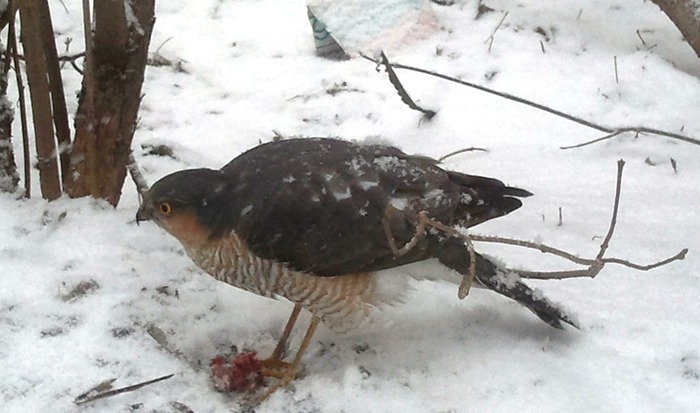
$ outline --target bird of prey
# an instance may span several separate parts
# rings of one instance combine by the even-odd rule
[[[446,279],[456,283],[473,273],[474,285],[489,289],[519,302],[551,326],[562,329],[563,323],[576,325],[566,313],[485,256],[475,253],[453,229],[460,227],[467,228],[514,211],[523,204],[519,198],[530,196],[529,191],[507,186],[499,180],[442,169],[436,160],[422,156],[409,155],[392,146],[361,144],[326,138],[307,138],[276,141],[258,146],[237,157],[219,170],[197,169],[179,171],[160,179],[145,193],[137,214],[137,221],[151,220],[180,241],[187,254],[197,266],[218,280],[265,297],[283,297],[294,303],[294,310],[271,357],[262,361],[265,373],[280,379],[272,391],[294,379],[302,356],[319,322],[336,331],[347,331],[358,326],[371,308],[398,303],[406,290],[400,268],[431,259],[446,268],[410,277],[426,279]],[[291,363],[282,361],[286,344],[301,308],[312,313],[311,323]]]

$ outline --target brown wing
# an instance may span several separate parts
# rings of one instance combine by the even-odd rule
[[[264,258],[285,262],[294,269],[325,276],[378,270],[428,258],[439,241],[438,237],[429,237],[408,254],[398,259],[392,254],[382,223],[390,209],[389,224],[397,245],[402,246],[414,236],[417,212],[426,211],[430,217],[449,225],[458,224],[470,226],[509,212],[520,206],[520,201],[508,195],[527,196],[529,192],[507,187],[501,181],[444,171],[432,159],[407,155],[393,147],[361,145],[335,139],[292,139],[261,145],[239,156],[221,169],[234,185],[232,200],[236,232],[256,254]]]

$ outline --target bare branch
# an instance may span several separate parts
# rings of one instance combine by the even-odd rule
[[[404,255],[416,246],[420,239],[424,237],[428,225],[451,236],[460,238],[468,248],[470,259],[470,266],[468,274],[464,274],[458,290],[458,296],[461,300],[468,295],[470,287],[476,276],[476,252],[472,241],[495,243],[527,248],[558,256],[576,264],[588,267],[576,270],[550,271],[552,272],[507,269],[526,279],[560,279],[588,277],[593,278],[599,274],[606,264],[615,264],[642,271],[647,271],[685,258],[689,249],[684,249],[673,256],[651,264],[639,264],[618,258],[606,258],[605,254],[613,237],[616,226],[620,202],[623,170],[625,162],[621,159],[617,164],[616,185],[612,215],[607,233],[600,246],[599,251],[595,258],[583,258],[563,250],[540,243],[503,237],[472,234],[466,233],[465,227],[458,230],[428,217],[426,211],[421,211],[418,215],[415,235],[400,250],[396,245],[389,223],[390,216],[396,210],[389,205],[382,221],[383,226],[388,243],[394,255],[398,257]]]
[[[463,85],[519,103],[532,107],[601,132],[608,133],[609,135],[583,144],[560,148],[567,149],[576,148],[599,142],[627,132],[643,133],[662,136],[673,139],[696,145],[700,145],[700,140],[695,138],[680,134],[643,126],[629,127],[610,127],[593,122],[549,107],[538,103],[503,92],[496,91],[486,87],[432,71],[394,62],[390,65],[395,69],[403,69],[425,74]],[[364,55],[365,58],[378,64],[378,62]]]
[[[521,278],[530,279],[542,279],[540,280],[559,279],[557,280],[572,278],[593,278],[602,270],[603,266],[592,266],[585,269],[545,272],[518,270],[511,270],[518,274]]]
[[[596,261],[600,261],[604,256],[609,246],[609,243],[612,238],[616,226],[621,192],[622,176],[624,166],[625,162],[621,158],[617,163],[617,169],[616,186],[613,209],[612,215],[608,231],[600,247],[599,253],[596,257]]]
[[[673,256],[657,262],[650,264],[645,265],[637,264],[624,260],[616,258],[605,258],[601,260],[604,263],[612,263],[621,265],[638,270],[643,271],[647,271],[665,265],[674,261],[681,260],[685,259],[686,254],[688,253],[688,249],[684,247],[680,252]]]
[[[591,265],[595,264],[595,260],[583,258],[559,249],[543,244],[530,241],[507,238],[495,236],[491,236],[475,234],[471,234],[470,236],[473,241],[480,242],[496,243],[521,247],[538,250],[541,252],[555,255],[580,265]]]
[[[136,161],[132,151],[129,155],[127,164],[127,168],[130,174],[139,194],[143,194],[148,190],[149,186],[138,165]]]
[[[544,253],[550,253],[580,265],[586,265],[587,269],[547,272],[516,270],[512,270],[523,278],[538,279],[560,279],[586,277],[593,278],[603,269],[606,264],[617,264],[638,270],[645,271],[665,265],[671,262],[684,259],[688,249],[683,249],[676,255],[654,263],[645,265],[633,263],[629,261],[617,258],[605,258],[605,254],[613,237],[619,211],[623,170],[625,162],[621,158],[617,164],[616,187],[612,214],[608,230],[595,259],[582,258],[570,253],[544,244],[526,241],[500,237],[476,235],[470,235],[471,240],[504,244],[539,250]]]

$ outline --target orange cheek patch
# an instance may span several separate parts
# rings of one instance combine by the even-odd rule
[[[206,228],[202,226],[194,213],[190,212],[176,212],[174,215],[161,221],[161,226],[168,232],[180,241],[188,249],[201,247],[208,239],[210,232]]]

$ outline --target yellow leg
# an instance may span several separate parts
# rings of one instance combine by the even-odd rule
[[[273,360],[271,359],[281,360],[283,354],[286,348],[287,341],[295,324],[297,320],[302,307],[300,304],[295,304],[294,307],[276,347],[271,355],[268,359]]]
[[[317,327],[320,321],[320,317],[313,316],[310,325],[294,358],[291,363],[284,363],[286,366],[282,369],[277,370],[277,369],[272,370],[263,368],[263,373],[264,375],[278,378],[278,382],[269,388],[267,392],[262,395],[259,400],[262,401],[268,397],[277,390],[286,386],[295,379],[300,362],[305,351],[309,345]]]
[[[284,370],[286,370],[289,365],[289,363],[282,361],[287,344],[288,339],[301,311],[301,305],[296,303],[279,340],[272,354],[267,358],[260,361],[263,374],[268,377],[275,377],[279,378]]]

